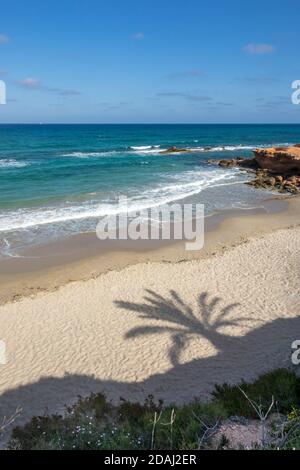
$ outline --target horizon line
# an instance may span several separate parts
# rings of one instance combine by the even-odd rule
[[[122,122],[0,122],[0,126],[3,125],[300,125],[300,122],[218,122],[214,123],[208,122],[130,122],[126,123]]]

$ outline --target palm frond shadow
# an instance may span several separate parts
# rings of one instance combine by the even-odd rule
[[[245,318],[237,318],[238,304],[233,304],[223,307],[218,297],[210,297],[207,292],[199,295],[197,308],[192,309],[174,290],[165,298],[148,289],[144,303],[116,302],[120,307],[138,314],[140,318],[145,320],[145,326],[130,330],[125,336],[129,339],[139,335],[159,334],[163,331],[171,332],[173,342],[169,352],[173,364],[171,368],[162,369],[151,362],[151,374],[145,378],[132,380],[114,379],[94,375],[71,373],[57,378],[55,369],[52,376],[46,376],[4,391],[0,397],[0,416],[11,416],[19,405],[25,410],[22,416],[23,423],[33,415],[42,416],[46,409],[51,412],[61,411],[64,405],[74,403],[78,396],[87,396],[92,392],[104,392],[110,400],[118,401],[121,397],[134,401],[143,402],[148,395],[153,395],[156,400],[162,399],[167,403],[189,403],[193,399],[206,399],[217,384],[237,384],[244,380],[248,382],[275,368],[289,368],[298,372],[298,366],[291,365],[291,344],[300,336],[300,317],[297,304],[294,308],[292,317],[280,317],[273,314],[272,320],[266,323],[263,317],[259,323],[257,318],[251,317],[251,324],[247,323],[247,330],[239,336],[230,334],[226,327],[226,335],[222,327],[240,325]],[[184,346],[193,335],[201,335],[212,342],[218,351],[216,354],[192,358],[188,361],[178,362]],[[98,359],[100,363],[103,357],[100,349]]]
[[[170,298],[166,298],[147,288],[147,294],[144,298],[146,303],[135,303],[120,301],[115,302],[118,307],[138,313],[139,318],[159,321],[159,325],[146,325],[131,329],[126,335],[127,340],[128,339],[144,335],[153,335],[165,332],[171,333],[172,343],[169,353],[169,357],[173,366],[179,364],[181,354],[188,346],[192,338],[198,335],[204,337],[220,350],[224,348],[224,346],[231,337],[220,332],[220,328],[237,326],[242,323],[254,319],[249,317],[240,317],[230,318],[230,314],[240,304],[234,303],[230,304],[218,310],[218,305],[221,300],[219,297],[214,297],[210,300],[207,292],[201,293],[198,298],[198,308],[196,312],[182,299],[178,293],[173,290],[170,291]]]

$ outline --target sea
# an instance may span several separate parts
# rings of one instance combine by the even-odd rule
[[[300,143],[300,125],[211,125],[123,124],[49,125],[43,124],[25,125],[1,124],[0,129],[0,257],[25,256],[27,250],[35,246],[66,238],[76,234],[93,232],[99,220],[108,215],[121,213],[127,210],[132,212],[173,202],[191,202],[204,204],[206,216],[228,209],[245,209],[261,207],[264,200],[272,195],[269,191],[255,189],[244,183],[253,177],[245,171],[221,168],[210,160],[251,157],[255,148]],[[160,153],[172,146],[189,149],[189,153]],[[127,207],[123,206],[124,196],[127,196]]]

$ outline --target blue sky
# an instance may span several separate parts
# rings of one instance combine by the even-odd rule
[[[0,122],[110,122],[114,123],[143,122],[209,122],[300,122],[300,106],[291,105],[291,82],[300,78],[300,3],[294,0],[278,1],[252,0],[248,2],[229,0],[202,1],[198,0],[85,0],[25,0],[12,0],[1,3],[0,37],[0,78],[7,83],[7,104],[0,106]]]

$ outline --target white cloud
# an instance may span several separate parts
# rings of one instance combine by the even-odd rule
[[[39,89],[43,87],[43,86],[40,80],[36,78],[29,77],[22,80],[19,80],[17,83],[21,86],[27,89]]]
[[[56,88],[50,87],[46,85],[40,80],[36,78],[30,77],[14,82],[18,85],[28,90],[39,90],[45,92],[54,93],[58,95],[59,96],[65,97],[81,95],[82,93],[79,91],[74,89],[68,88],[67,89],[63,88]]]
[[[250,43],[243,47],[243,49],[244,51],[250,54],[257,55],[261,55],[274,53],[276,50],[276,49],[273,45],[262,43],[260,44]]]
[[[144,33],[140,32],[138,32],[136,33],[131,36],[133,40],[140,41],[144,40],[145,36],[144,37]]]
[[[3,33],[1,33],[0,36],[0,44],[4,44],[9,42],[10,40],[9,36]]]

